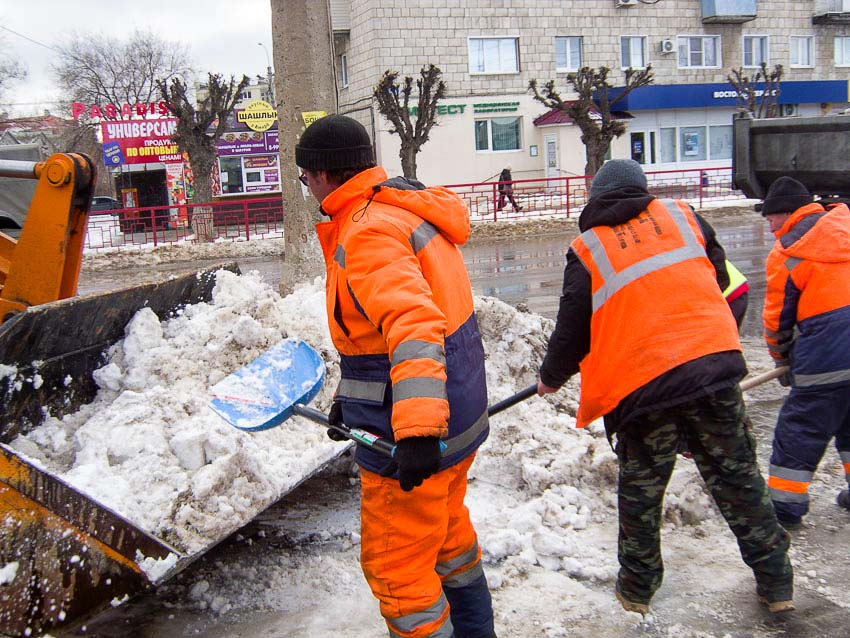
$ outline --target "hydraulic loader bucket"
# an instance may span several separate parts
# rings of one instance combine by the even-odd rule
[[[0,445],[0,515],[4,519],[0,534],[0,634],[6,636],[39,636],[53,628],[78,624],[109,606],[112,601],[120,601],[151,586],[151,581],[138,564],[147,557],[155,567],[157,560],[167,560],[165,565],[174,564],[181,556],[161,541],[136,528],[128,521],[74,490],[65,483],[21,459],[4,446]]]
[[[59,417],[92,400],[97,389],[91,373],[103,364],[106,350],[124,335],[125,326],[137,311],[148,306],[163,320],[186,305],[210,300],[216,271],[223,268],[238,273],[238,265],[231,263],[181,275],[163,283],[143,285],[101,294],[71,298],[30,307],[0,325],[0,521],[0,636],[37,636],[53,628],[74,626],[100,612],[112,601],[120,601],[176,573],[191,560],[128,521],[2,445],[37,426],[48,413]],[[154,577],[147,575],[140,566],[152,560]]]
[[[134,314],[143,307],[149,307],[162,319],[171,315],[183,306],[209,300],[215,281],[214,272],[223,268],[239,273],[237,264],[231,263],[211,267],[198,273],[194,271],[161,283],[143,285],[90,296],[75,297],[31,307],[7,320],[0,328],[0,442],[8,442],[18,434],[30,431],[44,419],[46,411],[57,417],[72,412],[93,399],[97,389],[91,373],[104,363],[103,357],[108,347],[123,337],[125,327]]]

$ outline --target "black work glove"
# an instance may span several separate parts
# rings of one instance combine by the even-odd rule
[[[791,374],[790,369],[790,361],[786,359],[776,363],[776,367],[789,366],[789,369],[783,373],[780,377],[776,378],[782,387],[790,387],[792,382]]]
[[[342,412],[341,403],[338,401],[334,401],[330,409],[328,416],[328,422],[332,425],[339,425],[342,421]],[[327,436],[334,441],[344,441],[349,439],[344,434],[333,428],[329,428],[327,431]]]
[[[401,490],[410,491],[415,487],[420,486],[424,480],[440,470],[441,452],[440,439],[436,437],[410,437],[399,441],[396,445],[393,461],[381,470],[380,475],[385,477],[393,475],[397,470]]]

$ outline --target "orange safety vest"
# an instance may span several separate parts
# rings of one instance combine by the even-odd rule
[[[706,253],[705,241],[696,218],[686,204],[676,200],[656,200],[651,202],[647,210],[625,223],[614,226],[597,226],[583,233],[570,245],[591,275],[592,306],[590,351],[580,363],[581,389],[577,426],[582,427],[610,412],[629,394],[671,369],[708,354],[741,349],[736,325],[716,280],[715,271]]]

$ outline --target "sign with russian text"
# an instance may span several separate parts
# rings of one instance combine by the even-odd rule
[[[239,131],[226,132],[216,143],[216,153],[220,156],[249,155],[279,153],[279,138],[277,129],[263,132]]]
[[[254,131],[262,132],[270,129],[277,119],[277,112],[269,103],[263,100],[255,100],[246,105],[245,109],[237,112],[237,121],[246,124],[248,128]]]
[[[171,138],[179,121],[175,118],[163,118],[154,120],[131,120],[102,122],[101,127],[105,166],[114,166],[122,164],[139,164],[165,162],[182,162],[182,157],[175,142]]]

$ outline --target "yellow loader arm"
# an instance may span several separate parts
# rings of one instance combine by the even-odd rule
[[[0,160],[0,176],[34,178],[38,183],[20,237],[18,241],[0,232],[0,324],[29,307],[74,296],[76,292],[82,257],[89,203],[95,179],[95,168],[89,157],[79,154],[54,154],[45,161],[39,163],[8,160]]]

